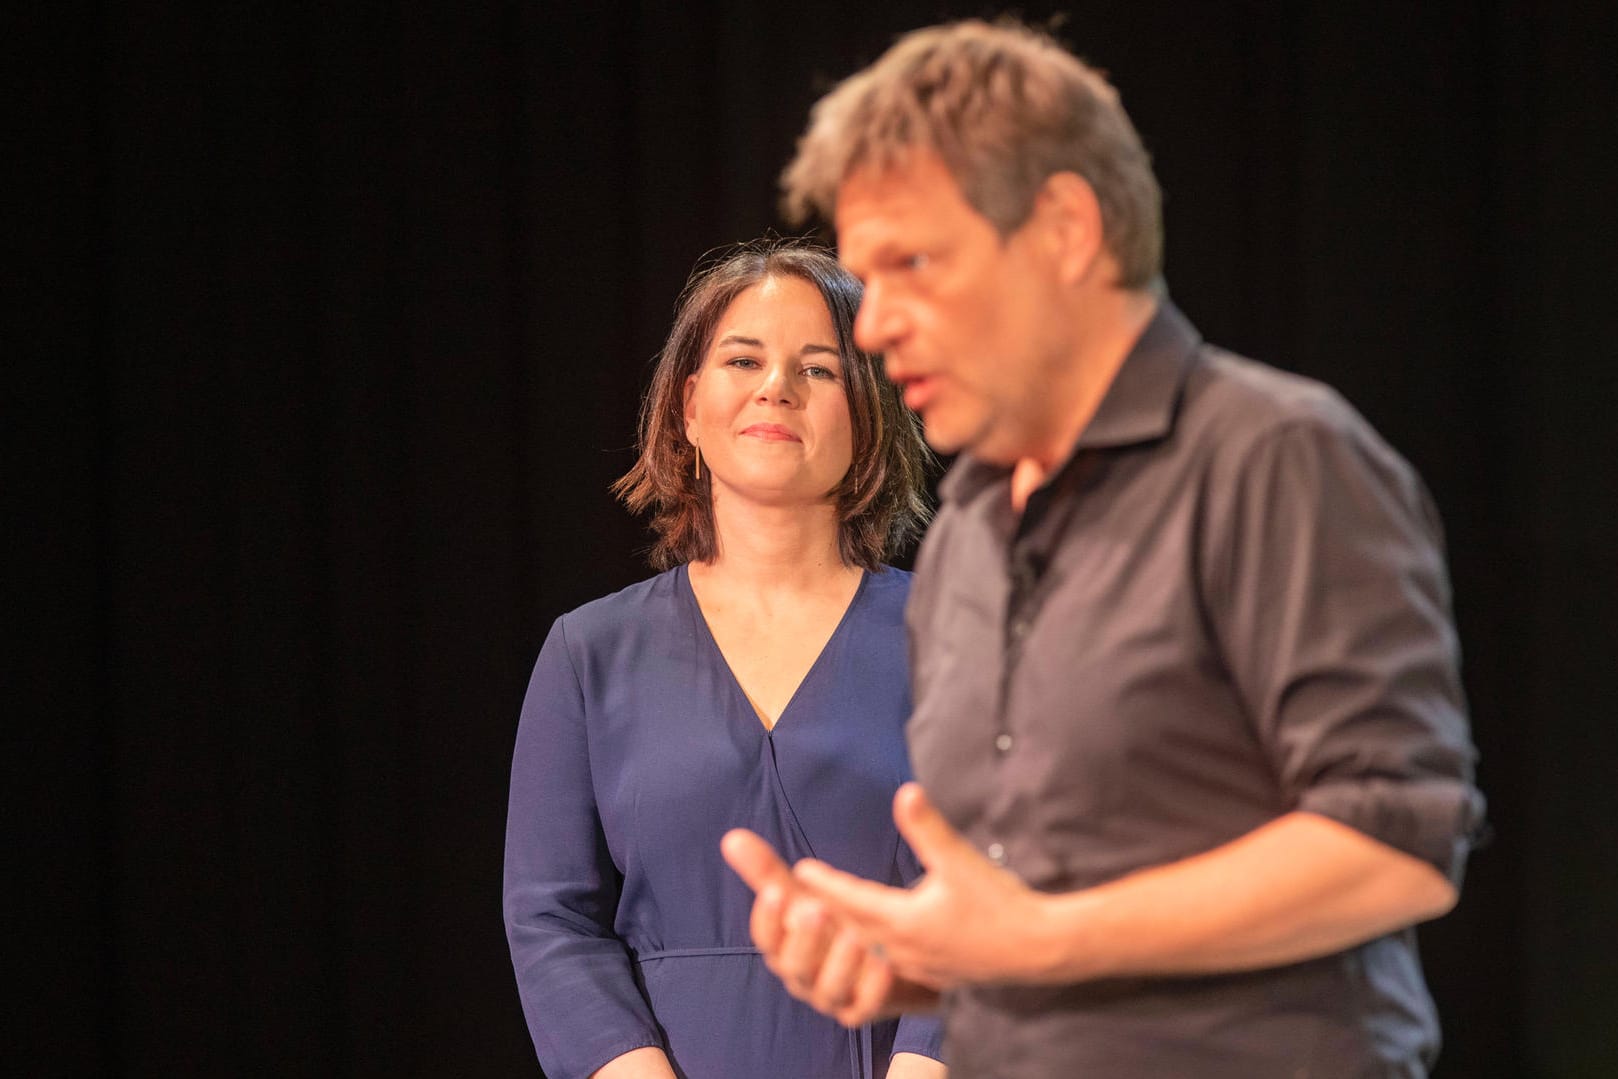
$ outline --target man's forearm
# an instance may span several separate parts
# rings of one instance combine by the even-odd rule
[[[1448,911],[1456,901],[1456,889],[1432,866],[1333,820],[1295,811],[1215,850],[1079,892],[1046,897],[1018,952],[1020,969],[1007,980],[1060,984],[1116,976],[1184,975],[1258,969],[1330,954]]]

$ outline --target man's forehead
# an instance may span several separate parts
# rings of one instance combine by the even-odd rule
[[[931,147],[917,144],[892,150],[879,158],[858,162],[847,170],[837,189],[838,206],[850,192],[861,197],[881,197],[885,195],[909,193],[916,188],[940,185],[955,186],[954,178],[945,162]]]
[[[942,209],[971,209],[949,169],[936,153],[926,148],[914,148],[903,157],[853,168],[838,186],[833,215],[840,239],[850,232],[871,235],[874,240],[889,231],[929,220]]]

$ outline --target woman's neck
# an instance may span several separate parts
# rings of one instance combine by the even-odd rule
[[[812,593],[841,588],[861,571],[842,562],[839,543],[839,524],[833,504],[777,506],[763,505],[730,497],[722,490],[715,490],[713,507],[718,553],[711,562],[690,564],[692,579],[727,589],[746,589],[757,594]]]

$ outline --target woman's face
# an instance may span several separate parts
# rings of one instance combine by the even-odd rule
[[[729,493],[763,504],[824,503],[852,464],[852,431],[843,368],[831,317],[817,288],[799,277],[767,277],[739,294],[720,317],[701,367],[686,382],[684,412],[687,438],[698,446],[717,500]]]

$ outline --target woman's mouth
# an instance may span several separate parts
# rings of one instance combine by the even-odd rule
[[[792,441],[797,442],[802,440],[796,434],[783,425],[770,423],[757,423],[744,428],[741,433],[744,436],[753,437],[768,441]]]

